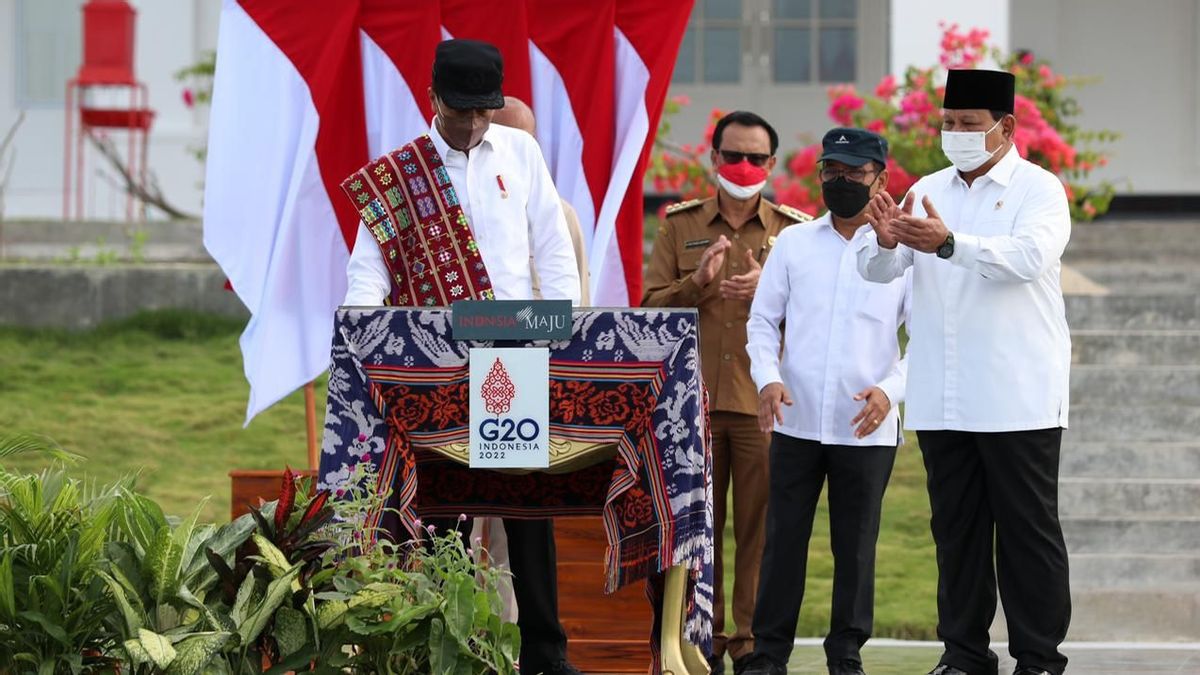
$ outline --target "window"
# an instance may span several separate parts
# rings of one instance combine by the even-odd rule
[[[772,0],[772,78],[776,83],[851,82],[857,79],[858,0]]]
[[[16,38],[12,47],[15,51],[17,99],[18,105],[44,106],[61,105],[64,101],[66,81],[75,74],[81,61],[82,0],[17,0]]]
[[[758,80],[780,84],[816,84],[857,81],[860,67],[859,40],[863,33],[860,0],[696,0],[680,49],[672,79],[674,84],[750,84]]]
[[[743,0],[697,0],[681,45],[672,79],[676,83],[739,83],[742,77],[743,31]]]

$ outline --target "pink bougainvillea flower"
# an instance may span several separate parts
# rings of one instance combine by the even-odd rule
[[[878,98],[885,99],[889,99],[896,93],[898,86],[894,75],[888,74],[880,81],[875,90],[875,94]]]
[[[182,99],[185,106],[190,109],[194,107],[195,103],[195,97],[193,91],[189,88],[184,88],[182,91]]]
[[[865,103],[864,99],[851,92],[843,94],[833,101],[828,114],[833,120],[843,126],[850,126],[853,122],[853,113],[863,108]]]

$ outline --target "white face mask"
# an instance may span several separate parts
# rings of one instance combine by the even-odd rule
[[[733,198],[740,201],[751,199],[760,192],[765,186],[767,181],[763,181],[752,185],[744,186],[736,184],[722,176],[718,175],[718,181],[722,189]]]
[[[1001,122],[997,121],[987,132],[965,132],[941,131],[941,142],[943,153],[960,172],[969,172],[975,170],[990,160],[1002,145],[990,152],[986,148],[986,135],[996,128]]]

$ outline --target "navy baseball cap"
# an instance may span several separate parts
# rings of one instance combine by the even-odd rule
[[[822,143],[823,151],[818,161],[836,161],[851,166],[858,167],[872,160],[886,167],[888,147],[886,139],[872,132],[858,128],[839,127],[831,130],[824,136]]]

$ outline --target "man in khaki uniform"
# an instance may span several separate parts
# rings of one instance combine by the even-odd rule
[[[671,205],[657,235],[647,275],[643,307],[698,307],[702,377],[708,389],[713,449],[714,541],[714,648],[709,660],[714,673],[724,673],[724,654],[728,651],[737,674],[755,649],[751,629],[763,545],[768,491],[769,438],[756,423],[758,392],[750,374],[750,361],[746,351],[748,315],[763,262],[783,227],[810,219],[799,210],[771,203],[759,195],[776,160],[777,132],[757,114],[738,110],[723,117],[714,128],[711,158],[718,175],[717,197]],[[735,554],[732,611],[737,630],[730,636],[725,629],[722,547],[730,479],[733,483]]]

